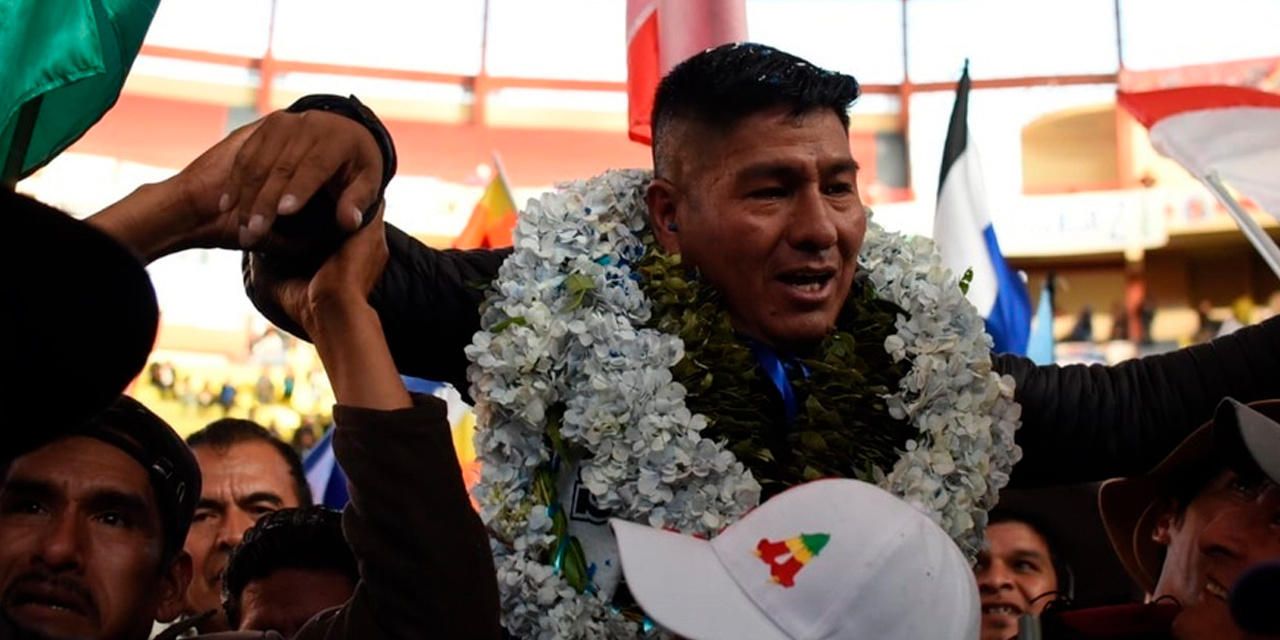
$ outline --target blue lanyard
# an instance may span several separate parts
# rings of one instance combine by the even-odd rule
[[[807,379],[809,375],[809,371],[798,359],[788,356],[784,361],[771,347],[755,341],[750,341],[751,348],[766,376],[778,392],[783,402],[784,410],[788,425],[792,424],[799,413],[798,401],[795,392],[787,374],[796,369]]]

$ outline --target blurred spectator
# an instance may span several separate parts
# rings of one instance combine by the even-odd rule
[[[232,380],[228,379],[223,383],[218,396],[218,404],[222,407],[223,417],[227,416],[235,405],[237,393],[237,390]]]
[[[275,402],[275,386],[270,376],[268,371],[264,369],[258,378],[255,385],[255,392],[256,398],[259,404],[271,404]]]
[[[317,441],[317,436],[313,427],[307,424],[301,424],[294,432],[291,442],[292,447],[303,459],[307,454],[315,445]]]
[[[1128,318],[1129,316],[1128,311],[1123,302],[1116,302],[1112,307],[1111,313],[1112,319],[1112,325],[1109,337],[1110,341],[1124,341],[1130,339]]]
[[[1217,335],[1222,323],[1213,319],[1211,315],[1213,308],[1209,300],[1206,299],[1201,301],[1197,309],[1198,323],[1198,328],[1193,342],[1200,343],[1207,342]]]
[[[214,404],[217,399],[210,382],[205,381],[197,397],[197,401],[202,414],[205,414]]]
[[[284,402],[289,403],[293,396],[296,380],[292,368],[286,369],[286,372],[283,381],[283,386],[282,393]]]
[[[1142,300],[1138,308],[1137,312],[1141,334],[1139,337],[1140,344],[1149,345],[1154,341],[1151,334],[1151,330],[1157,310],[1157,306],[1152,298],[1146,296]]]
[[[1093,311],[1091,305],[1086,304],[1081,310],[1078,316],[1075,324],[1064,341],[1074,341],[1089,342],[1093,341]]]
[[[1236,298],[1233,302],[1231,308],[1231,316],[1224,320],[1215,336],[1222,336],[1230,334],[1251,323],[1252,319],[1253,305],[1252,299],[1246,295]]]
[[[1262,320],[1263,320],[1273,317],[1280,316],[1280,290],[1274,292],[1270,295],[1268,305],[1264,311]]]

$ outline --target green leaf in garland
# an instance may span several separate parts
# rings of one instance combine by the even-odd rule
[[[816,452],[824,452],[828,449],[827,444],[822,435],[812,432],[800,433],[801,444],[805,449]]]
[[[500,333],[511,326],[527,326],[527,320],[521,316],[516,316],[503,321],[494,326],[491,331],[496,334]]]
[[[962,294],[967,295],[971,283],[974,277],[974,272],[972,268],[970,268],[965,271],[958,284]]]
[[[557,546],[561,539],[568,535],[568,521],[565,510],[555,506],[552,521],[551,535],[556,539]]]
[[[570,311],[575,310],[581,307],[585,300],[586,295],[595,288],[595,283],[593,279],[581,273],[574,273],[566,277],[564,285],[573,298],[566,308],[566,311]]]
[[[546,412],[546,423],[545,432],[550,442],[552,450],[563,460],[567,460],[571,457],[566,443],[561,432],[561,425],[563,417],[564,408],[564,404],[556,404]]]
[[[535,501],[540,504],[549,505],[555,504],[556,494],[556,478],[554,473],[549,466],[544,465],[535,472],[532,490]]]
[[[582,546],[576,537],[570,536],[567,545],[567,549],[562,560],[561,570],[568,584],[580,593],[586,589],[588,582],[588,564]]]

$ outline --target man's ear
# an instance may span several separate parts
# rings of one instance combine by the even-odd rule
[[[679,229],[677,211],[678,194],[674,185],[664,178],[653,178],[646,192],[645,199],[648,207],[650,226],[660,247],[671,256],[680,254]]]
[[[161,622],[169,622],[175,619],[182,613],[186,593],[192,579],[193,567],[191,556],[184,550],[180,550],[167,568],[162,571],[158,581],[158,586],[160,590],[155,619]]]
[[[1166,547],[1171,544],[1174,528],[1178,525],[1180,520],[1177,516],[1175,505],[1169,502],[1166,502],[1157,506],[1160,514],[1156,519],[1151,534],[1151,539],[1162,547]]]

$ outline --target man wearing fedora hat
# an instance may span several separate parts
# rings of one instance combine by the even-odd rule
[[[1143,637],[1171,637],[1183,640],[1277,637],[1274,611],[1252,611],[1233,606],[1244,584],[1241,577],[1280,558],[1280,418],[1280,399],[1243,404],[1227,397],[1219,405],[1213,419],[1191,434],[1151,472],[1139,477],[1104,482],[1099,493],[1100,510],[1112,545],[1130,575],[1146,590],[1167,615],[1147,611],[1127,618],[1159,626],[1171,622],[1167,632]]]

